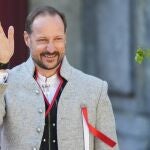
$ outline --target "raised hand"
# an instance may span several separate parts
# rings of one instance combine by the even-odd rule
[[[14,27],[12,26],[9,27],[8,32],[8,38],[7,38],[1,25],[1,22],[0,25],[0,63],[8,63],[12,56],[14,52]]]

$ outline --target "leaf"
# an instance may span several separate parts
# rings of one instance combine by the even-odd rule
[[[140,64],[143,62],[144,58],[144,50],[142,48],[138,48],[136,52],[135,59],[136,62]]]

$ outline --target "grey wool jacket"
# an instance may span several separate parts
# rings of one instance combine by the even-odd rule
[[[88,112],[88,118],[90,123],[99,130],[117,142],[117,138],[116,134],[115,123],[111,104],[109,98],[107,94],[107,83],[95,77],[85,74],[69,65],[66,57],[64,57],[60,71],[61,76],[67,80],[67,83],[60,97],[58,105],[57,120],[58,149],[59,150],[85,150],[84,145],[83,127],[83,123],[81,109],[83,106],[87,108]],[[45,122],[45,105],[42,93],[33,77],[35,67],[31,57],[27,61],[16,67],[10,70],[7,82],[8,83],[0,84],[0,126],[2,127],[1,138],[1,150],[39,150],[42,138]],[[100,140],[96,138],[91,134],[89,134],[89,150],[118,150],[118,144],[113,148],[111,148]]]

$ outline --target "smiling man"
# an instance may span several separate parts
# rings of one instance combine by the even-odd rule
[[[60,12],[54,8],[49,6],[44,6],[33,10],[28,16],[26,22],[24,34],[24,40],[30,51],[30,56],[28,60],[20,65],[10,70],[7,70],[7,65],[14,52],[14,29],[11,25],[8,30],[8,39],[5,35],[2,27],[0,24],[0,125],[2,126],[1,141],[2,150],[84,150],[109,150],[107,149],[119,150],[118,145],[115,126],[115,121],[110,101],[107,92],[107,83],[95,77],[86,74],[72,67],[68,62],[65,54],[66,40],[66,30],[67,26],[65,16]]]
[[[34,18],[31,14],[27,19],[26,27],[26,31],[24,33],[24,37],[26,45],[29,47],[33,61],[34,61],[37,69],[41,74],[47,77],[51,76],[51,75],[55,74],[58,67],[61,63],[63,59],[65,51],[66,39],[66,26],[64,26],[63,19],[65,23],[66,22],[64,17],[60,13],[60,15],[54,12],[51,14],[45,11],[40,14],[37,15],[39,16],[34,16]]]

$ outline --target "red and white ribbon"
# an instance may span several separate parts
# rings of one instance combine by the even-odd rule
[[[92,134],[97,138],[102,141],[109,146],[113,148],[116,144],[116,142],[110,138],[100,131],[98,130],[89,123],[88,118],[88,114],[87,109],[86,107],[82,107],[83,124],[84,128],[84,136],[85,146],[85,150],[89,150],[89,132]]]

